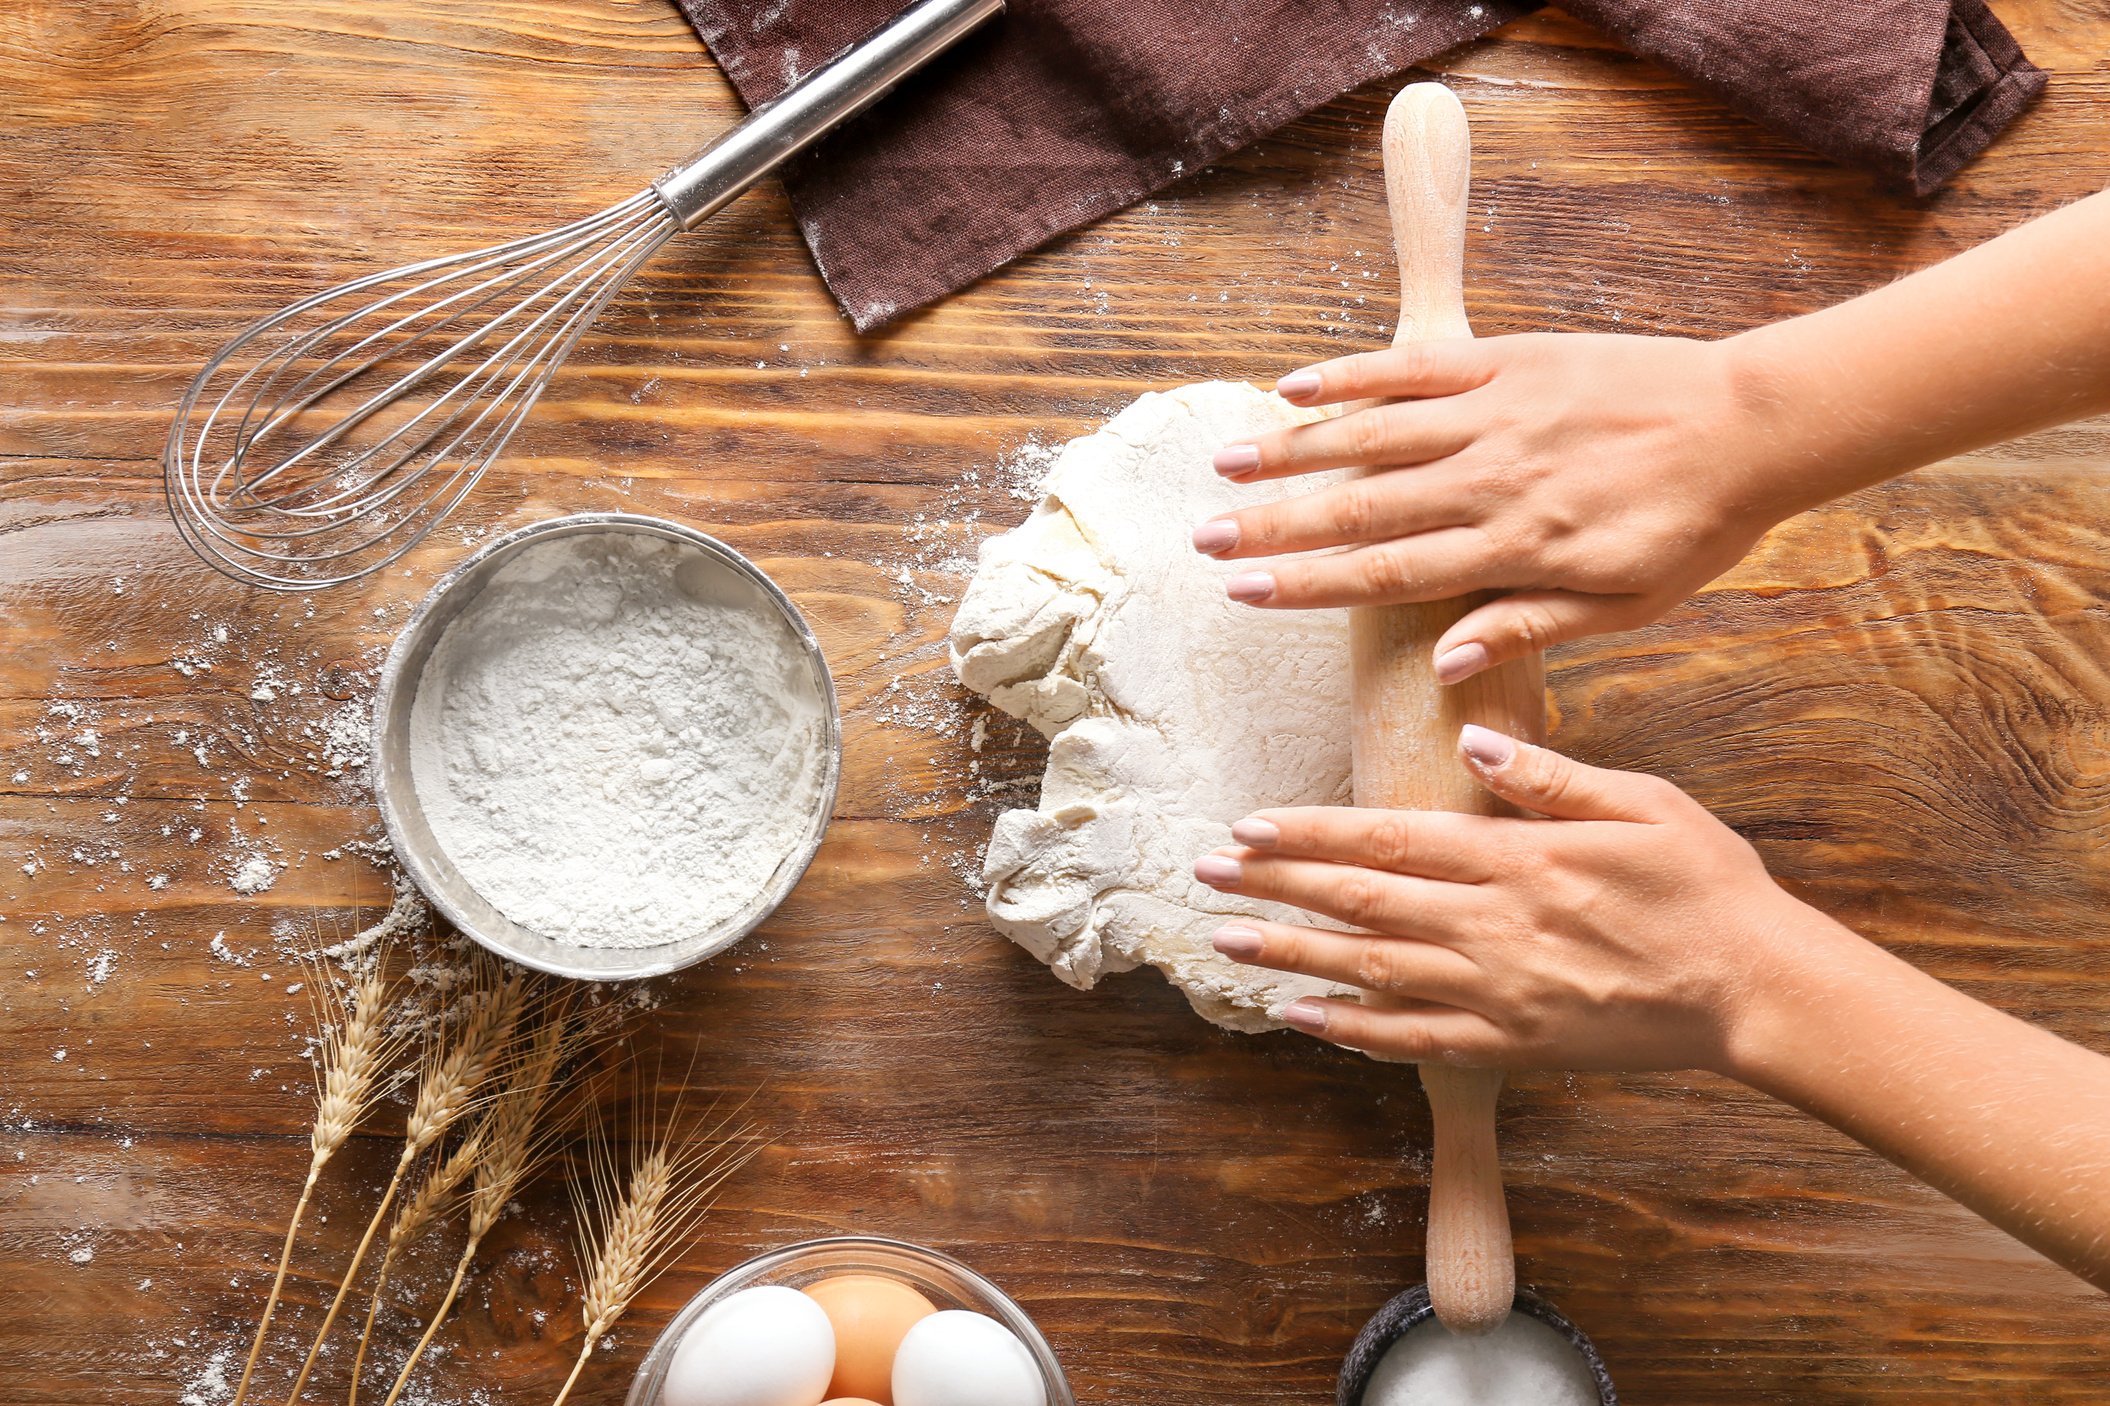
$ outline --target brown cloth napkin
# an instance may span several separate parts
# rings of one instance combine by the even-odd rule
[[[1536,0],[1012,0],[1008,11],[799,162],[786,176],[793,209],[824,279],[861,332],[958,289],[1050,238],[1124,207],[1362,83],[1399,71],[1537,8]],[[1925,195],[1985,148],[2046,82],[1982,0],[1567,0],[1566,8],[1743,113],[1817,151]],[[906,0],[677,0],[745,101],[758,105],[893,14]]]

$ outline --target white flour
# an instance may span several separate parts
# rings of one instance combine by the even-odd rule
[[[522,551],[450,625],[426,665],[412,713],[412,772],[433,834],[474,888],[512,920],[552,940],[579,946],[634,949],[674,942],[736,918],[764,891],[806,838],[824,771],[824,704],[799,640],[757,589],[691,550],[639,534],[563,538]]]

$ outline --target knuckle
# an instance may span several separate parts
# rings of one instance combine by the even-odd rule
[[[1553,872],[1559,868],[1544,845],[1528,840],[1514,840],[1502,848],[1502,882],[1523,895],[1543,893],[1553,878]]]
[[[1515,601],[1510,606],[1512,632],[1516,642],[1526,650],[1541,652],[1558,642],[1559,628],[1554,612],[1544,603],[1537,601]]]
[[[1258,955],[1270,963],[1299,970],[1309,957],[1309,944],[1300,934],[1268,925],[1257,925],[1262,934],[1262,947]]]
[[[1576,791],[1576,774],[1572,768],[1562,764],[1550,753],[1538,747],[1522,754],[1528,759],[1525,769],[1526,784],[1535,796],[1549,802],[1558,803],[1571,799]]]
[[[1355,412],[1341,423],[1349,455],[1358,463],[1373,462],[1383,454],[1389,442],[1389,428],[1384,418],[1375,409]]]
[[[1314,426],[1300,426],[1267,434],[1256,441],[1261,471],[1280,472],[1296,469],[1316,446],[1309,432]]]
[[[1359,562],[1358,569],[1363,585],[1370,594],[1387,597],[1399,596],[1410,592],[1416,584],[1416,574],[1409,559],[1398,549],[1381,549],[1368,551]]]
[[[1409,1061],[1419,1063],[1436,1062],[1443,1052],[1433,1031],[1422,1021],[1409,1019],[1399,1023],[1390,1042],[1393,1052]]]
[[[1310,600],[1319,584],[1309,561],[1292,558],[1269,563],[1268,569],[1275,579],[1275,589],[1267,604],[1277,606],[1296,606]]]
[[[1483,442],[1472,459],[1472,488],[1475,498],[1486,504],[1507,503],[1525,496],[1528,482],[1525,472],[1508,453],[1497,451]]]
[[[1413,842],[1411,824],[1404,815],[1388,814],[1375,821],[1366,834],[1364,847],[1369,859],[1380,867],[1397,871],[1405,868],[1416,847]]]
[[[1273,544],[1279,536],[1279,513],[1273,507],[1243,510],[1230,516],[1237,526],[1236,547],[1265,548]]]
[[[1396,951],[1392,945],[1383,941],[1367,940],[1361,946],[1356,965],[1356,982],[1367,990],[1391,991],[1403,975]]]
[[[1362,927],[1372,927],[1382,919],[1385,909],[1385,897],[1383,887],[1374,876],[1362,873],[1350,873],[1337,881],[1334,896],[1335,909],[1343,919]]]
[[[1377,514],[1373,491],[1367,484],[1357,483],[1337,489],[1326,512],[1327,525],[1332,532],[1347,540],[1360,540],[1369,536]]]

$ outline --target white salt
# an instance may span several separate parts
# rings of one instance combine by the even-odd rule
[[[1456,1336],[1432,1318],[1407,1333],[1382,1357],[1363,1394],[1363,1406],[1596,1406],[1600,1399],[1592,1375],[1576,1347],[1551,1327],[1519,1311],[1487,1336]]]

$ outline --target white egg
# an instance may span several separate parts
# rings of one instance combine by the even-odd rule
[[[820,1406],[834,1370],[835,1344],[833,1329],[825,1311],[810,1297],[789,1287],[765,1286],[742,1290],[710,1308],[684,1333],[661,1387],[660,1406]]]
[[[892,1381],[893,1406],[1047,1406],[1045,1379],[1030,1350],[1011,1332],[991,1317],[967,1311],[945,1310],[916,1321],[902,1341],[893,1362]]]

